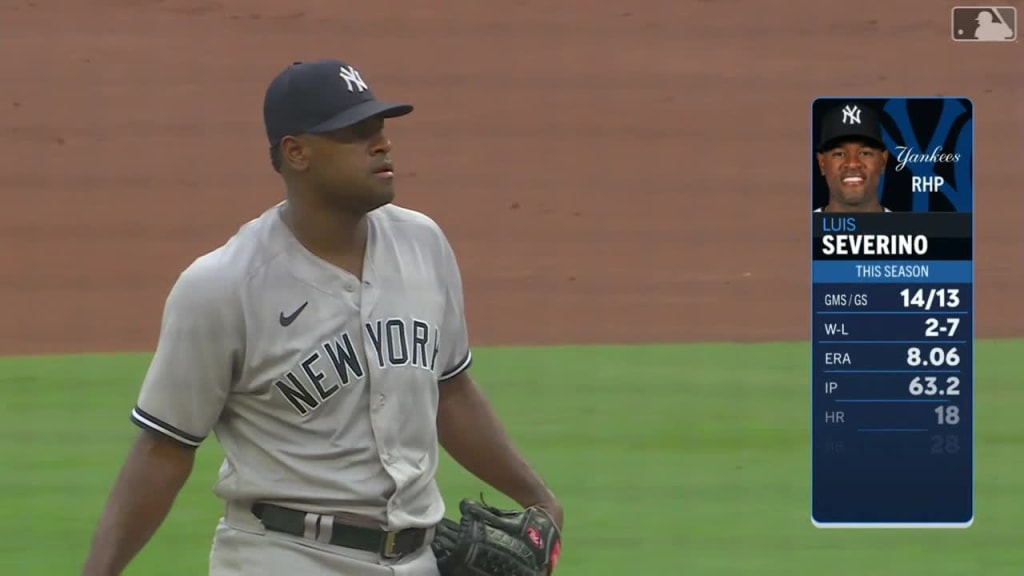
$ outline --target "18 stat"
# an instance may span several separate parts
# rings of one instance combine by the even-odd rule
[[[902,213],[843,215],[813,214],[812,313],[812,520],[818,527],[966,527],[973,521],[973,218],[971,213]]]

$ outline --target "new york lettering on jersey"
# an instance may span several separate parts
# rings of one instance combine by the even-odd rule
[[[226,501],[263,501],[314,511],[347,511],[395,528],[431,526],[441,519],[445,507],[433,478],[437,466],[436,421],[439,383],[467,369],[471,361],[463,310],[461,281],[454,256],[440,229],[424,215],[389,204],[369,214],[370,229],[362,279],[312,256],[290,233],[273,208],[245,226],[225,246],[200,259],[182,275],[169,298],[160,343],[132,417],[137,424],[195,446],[214,430],[227,455],[214,491]],[[308,458],[313,445],[320,457]]]
[[[379,319],[363,324],[363,333],[353,339],[347,330],[321,343],[294,368],[273,384],[300,415],[305,415],[316,409],[325,401],[354,380],[362,380],[367,372],[364,350],[357,351],[354,341],[370,341],[376,368],[381,369],[410,366],[427,370],[433,377],[440,346],[440,332],[438,327],[420,319],[389,318],[385,320]],[[323,365],[330,366],[329,370],[324,370]]]

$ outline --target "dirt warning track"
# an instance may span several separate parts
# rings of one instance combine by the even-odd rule
[[[808,334],[808,153],[810,101],[822,95],[965,95],[976,104],[977,278],[979,337],[1021,335],[1022,270],[1019,150],[1024,142],[1020,44],[961,44],[950,41],[949,9],[871,0],[859,3],[856,12],[824,10],[820,2],[793,0],[784,11],[750,0],[693,1],[645,0],[623,3],[515,1],[497,11],[470,0],[359,3],[173,0],[91,2],[89,8],[48,0],[17,1],[0,8],[0,151],[6,161],[0,177],[7,209],[0,215],[3,323],[0,353],[153,349],[165,294],[181,269],[280,197],[279,183],[268,163],[260,119],[265,82],[291,60],[338,56],[357,65],[378,96],[414,102],[417,112],[389,125],[399,176],[399,203],[431,213],[448,231],[463,266],[473,336],[476,344],[801,339]]]

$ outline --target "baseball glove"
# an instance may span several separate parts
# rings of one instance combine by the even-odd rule
[[[432,546],[441,576],[547,576],[554,570],[560,551],[560,530],[550,515],[540,507],[531,507],[521,511],[503,510],[488,505],[482,501],[465,499],[460,502],[461,519],[458,523],[445,517],[437,527]]]

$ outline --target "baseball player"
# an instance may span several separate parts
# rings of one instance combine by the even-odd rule
[[[891,212],[880,204],[878,190],[879,184],[890,155],[883,142],[879,117],[873,109],[850,102],[829,110],[823,117],[820,137],[816,155],[818,168],[827,181],[829,189],[829,203],[814,212]]]
[[[156,351],[130,418],[140,429],[103,512],[83,572],[85,576],[119,576],[162,523],[193,467],[195,449],[214,432],[226,453],[214,491],[224,502],[224,512],[215,530],[208,568],[210,576],[386,576],[433,576],[439,573],[430,540],[446,510],[435,479],[440,445],[467,470],[522,505],[546,509],[561,526],[563,511],[552,493],[515,450],[483,394],[468,374],[471,361],[459,268],[451,246],[437,224],[426,215],[393,205],[395,174],[383,120],[410,114],[413,106],[378,101],[358,70],[342,61],[326,60],[290,65],[271,82],[265,94],[264,119],[274,167],[285,183],[286,199],[244,225],[224,245],[196,259],[180,275],[167,297]]]

